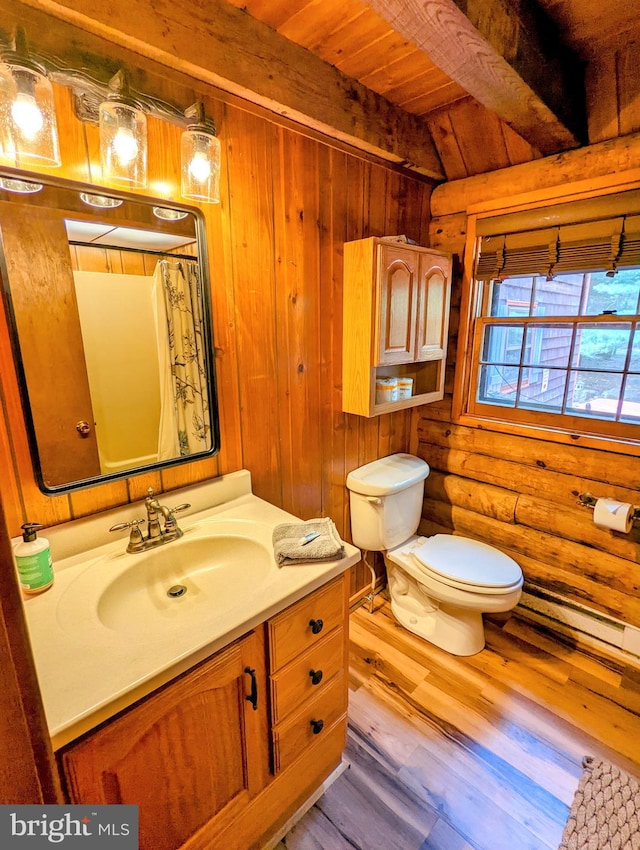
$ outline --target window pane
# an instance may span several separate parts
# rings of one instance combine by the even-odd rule
[[[494,317],[511,316],[529,316],[534,277],[528,277],[519,277],[507,278],[501,282],[492,282],[490,316]]]
[[[567,368],[569,364],[569,358],[573,329],[573,325],[563,324],[555,325],[529,325],[526,330],[525,348],[523,362],[528,365],[547,367]],[[639,339],[639,358],[640,356],[640,337]]]
[[[589,315],[600,314],[606,311],[614,311],[619,315],[637,314],[638,310],[638,301],[640,293],[640,269],[624,269],[619,271],[612,277],[607,277],[606,272],[593,272],[587,284],[587,295],[584,312]]]
[[[622,375],[618,373],[596,372],[587,372],[579,371],[570,373],[570,391],[568,397],[566,412],[596,419],[615,419],[619,400],[622,382]]]
[[[625,366],[630,337],[631,324],[618,324],[604,323],[600,325],[592,324],[578,324],[576,335],[576,342],[572,364],[574,368],[614,371],[622,371]]]
[[[621,421],[631,423],[636,423],[640,422],[640,375],[629,375],[626,382],[621,415]]]
[[[523,335],[524,330],[522,325],[494,325],[485,327],[482,361],[492,363],[519,363],[520,359]]]
[[[493,404],[501,404],[514,408],[517,386],[519,367],[499,366],[482,366],[480,372],[480,377],[477,401],[482,402],[489,402]]]
[[[565,385],[567,378],[567,372],[559,369],[524,369],[524,376],[530,375],[528,382],[523,381],[518,404],[519,408],[534,410],[540,410],[553,413],[561,413],[564,396]]]
[[[585,276],[582,272],[577,274],[561,274],[551,280],[541,277],[537,279],[535,298],[535,309],[533,314],[539,316],[574,316],[579,315]]]
[[[640,327],[636,327],[633,339],[631,357],[629,367],[629,371],[634,372],[640,372]]]

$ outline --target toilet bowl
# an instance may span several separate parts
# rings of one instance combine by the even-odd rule
[[[415,536],[421,515],[424,481],[429,473],[428,464],[410,454],[396,454],[372,462],[349,473],[347,483],[350,493],[352,537],[354,544],[365,550],[383,552],[387,570],[392,613],[398,622],[410,631],[454,655],[471,655],[481,651],[485,644],[482,614],[510,611],[518,602],[522,591],[523,577],[519,565],[504,553],[491,546],[468,538],[439,533],[429,538]]]

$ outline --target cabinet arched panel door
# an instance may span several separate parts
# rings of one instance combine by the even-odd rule
[[[407,362],[414,359],[416,339],[416,323],[415,319],[418,302],[418,268],[417,257],[411,251],[391,245],[381,245],[379,253],[378,300],[380,305],[378,329],[378,339],[376,365],[388,365]]]
[[[417,318],[418,322],[415,355],[415,361],[436,360],[445,360],[446,353],[450,299],[451,261],[445,257],[431,257],[423,254],[420,259]]]
[[[212,837],[234,820],[264,786],[269,776],[266,681],[263,634],[253,632],[170,684],[147,697],[115,719],[65,750],[61,757],[71,803],[117,804],[124,803],[139,805],[140,850],[175,850],[199,829],[206,827]],[[258,686],[258,708],[255,712],[249,698]]]

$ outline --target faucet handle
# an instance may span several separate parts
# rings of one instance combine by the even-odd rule
[[[138,519],[127,522],[124,522],[116,524],[109,528],[110,533],[111,532],[124,530],[128,528],[134,528],[139,525],[146,521],[143,519]]]
[[[174,508],[170,508],[167,516],[165,520],[165,526],[164,524],[165,531],[172,531],[179,530],[177,526],[177,522],[174,515],[179,512],[186,510],[192,506],[188,503],[184,503]]]
[[[126,551],[138,550],[136,549],[144,544],[142,533],[139,526],[146,521],[143,519],[138,519],[127,522],[119,523],[109,528],[109,532],[120,531],[130,529],[129,543]]]

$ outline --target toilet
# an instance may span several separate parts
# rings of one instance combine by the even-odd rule
[[[520,566],[507,555],[491,546],[465,537],[442,534],[426,537],[415,536],[421,517],[424,483],[430,471],[427,463],[411,454],[398,453],[377,460],[349,472],[346,483],[350,493],[352,542],[361,549],[383,552],[387,570],[392,613],[397,621],[408,630],[454,655],[467,656],[481,651],[485,644],[482,614],[510,611],[518,602],[522,593],[523,577]]]

